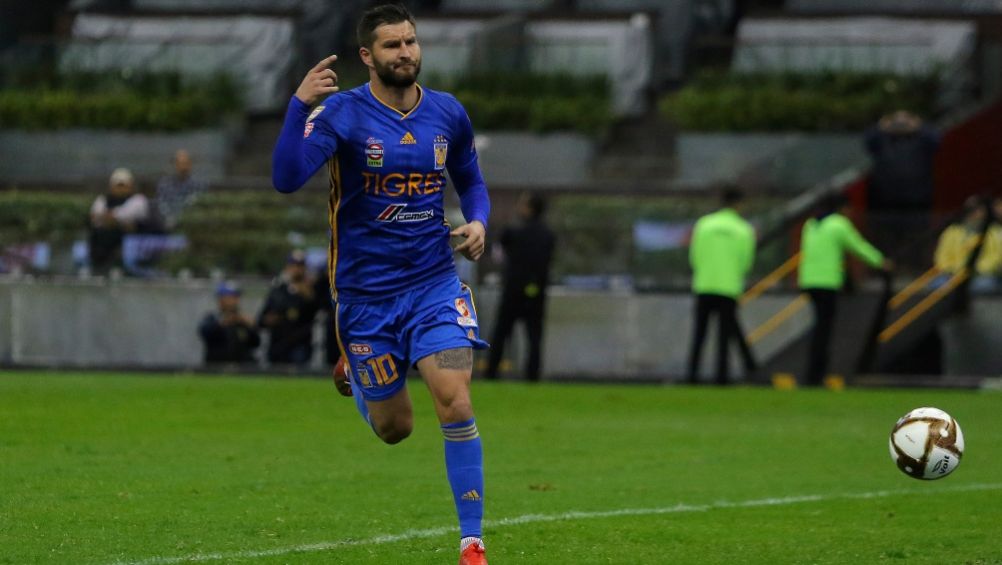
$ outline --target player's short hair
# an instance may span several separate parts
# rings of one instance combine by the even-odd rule
[[[826,215],[836,213],[849,203],[848,195],[841,191],[833,191],[823,197],[818,204],[819,215]]]
[[[738,186],[731,184],[726,184],[720,187],[719,192],[720,201],[723,206],[728,207],[733,206],[740,202],[744,199],[744,193]]]
[[[408,21],[416,28],[416,23],[414,17],[403,5],[395,4],[385,4],[371,8],[363,13],[358,23],[356,31],[359,47],[371,48],[375,38],[375,29],[382,25],[390,25]]]
[[[542,195],[538,193],[531,193],[526,196],[525,201],[532,219],[537,219],[543,216],[546,211],[548,203],[546,198]]]

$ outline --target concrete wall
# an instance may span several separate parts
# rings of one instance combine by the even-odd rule
[[[486,181],[506,185],[520,185],[540,187],[553,186],[579,186],[590,182],[590,173],[596,150],[594,141],[584,135],[571,133],[531,134],[515,132],[492,131],[478,134],[476,140],[480,167]]]
[[[202,315],[214,307],[213,283],[204,280],[156,282],[104,280],[47,282],[0,279],[0,364],[167,368],[196,368],[201,364],[202,348],[195,328]],[[628,291],[593,292],[554,288],[548,308],[544,357],[544,375],[553,378],[604,379],[612,378],[658,380],[676,378],[684,372],[691,330],[692,297],[687,293],[638,295]],[[992,370],[1002,373],[995,345],[1002,342],[1002,297],[979,297],[970,317],[951,320],[941,326],[946,346],[946,373],[953,375],[985,374]],[[805,308],[753,348],[760,357],[769,356],[810,324],[810,308]],[[794,299],[792,293],[764,296],[741,311],[741,319],[748,332]],[[498,295],[496,287],[481,287],[475,294],[484,337],[491,339]],[[267,282],[244,284],[244,310],[255,315],[267,288]],[[515,376],[519,375],[525,351],[522,332],[517,332],[509,350]],[[704,351],[704,375],[711,371],[715,340],[712,333]],[[313,368],[322,368],[318,349]],[[735,357],[731,367],[739,367]]]
[[[172,171],[171,161],[176,149],[187,148],[194,159],[194,171],[203,181],[214,182],[224,177],[226,163],[232,151],[234,133],[221,129],[192,131],[176,133],[149,133],[75,129],[59,131],[38,131],[0,130],[0,184],[26,182],[33,183],[56,182],[93,182],[106,183],[111,171],[118,167],[127,167],[139,178],[155,179]]]
[[[678,135],[676,142],[677,183],[705,186],[718,181],[739,179],[743,182],[767,187],[772,191],[797,193],[823,179],[831,177],[847,168],[867,163],[868,158],[865,152],[861,134],[746,133],[742,134],[689,132]]]

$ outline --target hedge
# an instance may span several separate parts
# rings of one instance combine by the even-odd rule
[[[546,132],[571,130],[589,134],[600,134],[611,122],[609,89],[606,79],[601,76],[580,77],[565,74],[495,73],[465,75],[448,78],[429,77],[428,87],[451,91],[463,104],[477,130],[501,129]]]
[[[79,237],[81,233],[86,231],[88,212],[94,197],[85,195],[11,190],[0,192],[0,244],[5,245],[43,240],[58,244],[63,244],[71,242]]]
[[[913,77],[868,73],[770,74],[749,74],[706,72],[682,89],[661,99],[658,106],[661,114],[685,130],[704,131],[858,131],[874,123],[882,114],[904,108],[920,115],[930,116],[934,114],[938,79],[936,75]]]
[[[219,268],[230,274],[272,276],[281,266],[282,259],[294,246],[326,246],[328,239],[327,196],[323,191],[305,190],[288,196],[264,190],[215,192],[204,194],[184,212],[177,230],[189,239],[187,252],[165,255],[157,267],[171,274],[185,268],[203,277]],[[637,250],[633,242],[633,226],[638,219],[685,224],[716,208],[716,200],[705,196],[669,197],[562,195],[555,197],[548,218],[560,242],[553,269],[553,280],[560,281],[566,275],[631,275],[644,287],[661,287],[688,276],[687,248],[648,252]],[[44,240],[62,247],[87,236],[86,213],[94,196],[60,193],[9,191],[0,193],[0,245]],[[778,207],[775,199],[750,199],[746,212],[765,229]],[[755,269],[760,274],[768,271],[786,257],[785,241],[759,254]]]
[[[227,76],[221,75],[201,80],[190,80],[172,72],[132,74],[28,72],[0,72],[0,128],[36,130],[76,128],[114,129],[140,131],[174,131],[218,125],[228,116],[240,111],[239,90]],[[593,135],[602,133],[611,123],[609,88],[604,76],[579,77],[563,74],[550,75],[509,73],[463,75],[449,78],[429,76],[428,87],[452,92],[463,103],[476,130],[502,129],[540,132],[577,131]]]
[[[707,196],[644,196],[564,195],[554,200],[548,219],[560,242],[554,261],[553,278],[558,281],[566,275],[611,275],[630,274],[641,288],[654,288],[670,285],[679,279],[687,279],[689,271],[687,247],[658,251],[639,251],[633,243],[633,226],[639,220],[691,225],[700,216],[715,210],[718,204],[715,198]],[[755,198],[747,200],[743,213],[759,223],[759,229],[768,228],[780,208],[775,198]],[[778,264],[786,250],[782,244],[759,254],[756,263],[756,273],[768,272]]]
[[[302,191],[293,195],[283,195],[273,191],[212,192],[202,195],[182,216],[178,231],[189,239],[187,252],[165,256],[160,268],[173,273],[187,268],[199,275],[207,275],[214,269],[221,268],[232,273],[271,275],[281,266],[282,259],[295,246],[326,245],[328,231],[327,218],[327,195],[320,191]],[[57,247],[67,247],[74,241],[87,239],[88,211],[96,195],[58,192],[9,190],[0,192],[0,246],[45,240]]]
[[[175,73],[144,74],[123,78],[117,75],[79,73],[47,77],[35,77],[33,81],[7,77],[0,92],[0,128],[36,130],[46,129],[83,128],[147,131],[174,131],[216,126],[241,109],[239,92],[232,80],[222,75],[198,81],[184,81]]]

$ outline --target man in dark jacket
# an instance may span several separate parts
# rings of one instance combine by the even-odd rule
[[[941,135],[936,129],[914,114],[900,110],[881,118],[877,125],[868,129],[865,135],[866,148],[872,159],[872,170],[867,191],[868,201],[868,228],[878,247],[894,254],[907,268],[924,270],[932,250],[925,241],[915,237],[929,230],[931,213],[934,201],[934,161],[941,142]]]
[[[287,364],[304,365],[309,363],[313,354],[313,326],[315,317],[320,307],[314,282],[308,275],[304,253],[297,249],[289,255],[282,273],[273,283],[258,318],[258,325],[269,331],[268,361],[273,364]],[[328,296],[322,296],[320,300],[329,300]]]
[[[259,335],[252,320],[240,311],[241,289],[233,283],[226,282],[219,285],[216,292],[218,303],[218,311],[208,313],[199,324],[198,330],[205,347],[204,359],[206,364],[219,363],[256,363],[254,351],[260,344]]]
[[[518,224],[506,227],[499,239],[505,256],[504,284],[493,337],[488,369],[486,375],[487,379],[495,379],[503,354],[505,343],[510,336],[516,321],[520,319],[525,322],[529,344],[529,353],[525,370],[526,378],[533,381],[539,380],[542,354],[541,348],[546,292],[556,236],[543,220],[546,202],[542,196],[535,194],[522,194],[517,205]]]

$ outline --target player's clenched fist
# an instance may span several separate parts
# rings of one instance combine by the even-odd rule
[[[455,247],[454,251],[460,253],[468,259],[472,261],[477,261],[483,253],[485,248],[485,235],[486,231],[484,225],[479,221],[474,221],[452,230],[451,235],[465,237],[465,241]]]
[[[309,71],[296,91],[295,96],[301,101],[311,106],[315,105],[331,94],[339,90],[336,73],[328,67],[337,60],[337,55],[331,55],[321,61]]]

